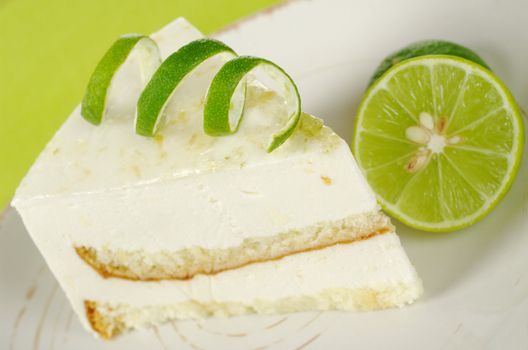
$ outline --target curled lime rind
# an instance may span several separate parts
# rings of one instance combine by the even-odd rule
[[[105,112],[108,95],[114,77],[117,71],[132,53],[134,49],[142,49],[140,57],[143,79],[148,80],[161,61],[159,50],[156,43],[146,35],[132,33],[124,35],[117,39],[105,54],[98,64],[89,81],[82,103],[81,110],[81,114],[86,120],[95,125],[99,125],[102,121]]]
[[[150,137],[155,135],[162,114],[171,97],[184,78],[205,61],[214,56],[221,54],[226,54],[235,58],[224,64],[216,74],[208,90],[204,107],[204,132],[210,135],[217,136],[234,134],[238,130],[243,116],[246,99],[246,76],[256,68],[261,68],[277,87],[275,90],[285,99],[288,110],[282,127],[272,135],[266,149],[269,153],[284,143],[293,133],[301,115],[301,102],[297,87],[291,77],[280,67],[272,62],[262,58],[247,56],[240,57],[228,46],[218,40],[210,39],[200,39],[190,42],[172,54],[160,64],[161,59],[157,45],[148,36],[137,34],[128,34],[118,39],[111,47],[99,63],[91,78],[83,100],[81,113],[85,119],[98,126],[101,122],[106,108],[107,96],[113,79],[117,71],[136,47],[147,47],[151,49],[141,51],[139,57],[143,81],[150,79],[141,93],[137,102],[135,129],[137,134]]]
[[[152,136],[155,134],[160,117],[167,103],[174,91],[185,77],[192,71],[207,59],[222,53],[226,53],[236,56],[236,54],[230,47],[219,41],[211,39],[200,39],[191,42],[169,56],[159,67],[141,94],[137,104],[136,127],[136,133],[145,136]]]
[[[286,100],[287,104],[292,110],[289,114],[285,124],[280,130],[273,134],[266,150],[270,153],[285,142],[293,132],[299,120],[301,112],[301,104],[299,92],[291,77],[281,68],[272,62],[262,58],[247,56],[242,56],[233,59],[224,65],[215,76],[209,88],[204,107],[204,131],[211,136],[221,136],[233,134],[238,130],[244,113],[246,76],[257,67],[265,68],[272,79],[281,81],[282,95]]]

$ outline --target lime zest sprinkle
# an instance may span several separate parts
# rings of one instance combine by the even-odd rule
[[[136,133],[145,136],[153,136],[156,132],[157,126],[161,115],[169,99],[182,80],[192,71],[207,59],[222,53],[226,53],[236,56],[236,53],[229,47],[220,41],[212,39],[198,39],[185,45],[168,57],[158,68],[145,88],[142,92],[137,103],[136,127]]]
[[[149,48],[144,55],[140,56],[142,74],[146,81],[149,79],[152,72],[159,64],[161,60],[157,44],[148,36],[134,33],[130,33],[122,36],[117,39],[108,50],[98,64],[91,76],[82,102],[81,111],[81,115],[89,122],[95,125],[99,125],[102,121],[105,112],[108,95],[112,81],[117,71],[127,59],[133,50],[140,46]],[[148,65],[144,61],[150,61]]]
[[[273,62],[262,58],[249,56],[241,56],[228,61],[216,74],[210,86],[206,97],[204,111],[204,131],[210,136],[221,136],[233,134],[238,130],[244,113],[246,76],[257,67],[263,67],[269,74],[271,78],[281,80],[282,95],[287,100],[287,105],[293,107],[285,125],[278,131],[273,134],[267,148],[267,152],[271,152],[284,143],[291,135],[299,121],[301,113],[301,104],[300,97],[297,87],[290,76],[281,68]]]

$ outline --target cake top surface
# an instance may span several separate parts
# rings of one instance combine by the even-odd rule
[[[285,101],[281,96],[265,86],[254,76],[248,77],[248,86],[244,120],[236,134],[214,138],[203,131],[203,114],[204,98],[211,80],[227,58],[220,55],[210,58],[191,73],[176,90],[165,108],[158,133],[152,138],[137,135],[134,131],[135,103],[145,83],[141,79],[139,58],[133,53],[118,71],[110,89],[106,116],[100,126],[94,126],[80,116],[80,107],[76,108],[42,152],[17,191],[14,202],[39,197],[90,192],[146,184],[162,180],[220,171],[241,169],[269,163],[283,162],[291,158],[329,156],[333,151],[348,145],[319,120],[304,113],[293,134],[281,147],[270,153],[266,152],[266,146],[279,121],[278,117],[287,112]],[[202,36],[200,32],[183,19],[178,19],[151,36],[158,45],[163,59],[183,45]]]

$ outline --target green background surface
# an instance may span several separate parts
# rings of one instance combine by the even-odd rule
[[[177,17],[183,16],[205,33],[210,33],[241,17],[279,2],[279,0],[184,0],[159,1],[139,0],[128,1],[124,0],[0,0],[0,209],[7,204],[18,184],[44,146],[60,125],[80,101],[91,72],[105,51],[119,35],[130,32],[151,33]]]

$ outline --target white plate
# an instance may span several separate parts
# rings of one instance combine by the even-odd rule
[[[107,343],[94,339],[82,329],[15,212],[7,210],[0,232],[0,348],[17,350],[38,349],[268,349],[367,349],[528,349],[528,188],[526,184],[528,168],[525,160],[513,189],[490,216],[470,229],[450,234],[429,234],[417,232],[398,225],[398,231],[410,257],[424,281],[426,293],[415,305],[404,309],[365,313],[310,313],[281,316],[258,317],[254,316],[196,322],[180,322],[155,329],[139,331]],[[528,12],[528,1],[473,0],[467,1],[380,0],[332,1],[295,1],[249,18],[217,35],[240,53],[258,55],[272,59],[288,70],[301,87],[304,110],[324,118],[342,137],[349,140],[355,110],[369,76],[379,61],[388,53],[412,41],[429,38],[442,38],[460,42],[479,52],[509,86],[523,107],[528,106],[528,31],[524,26]]]

